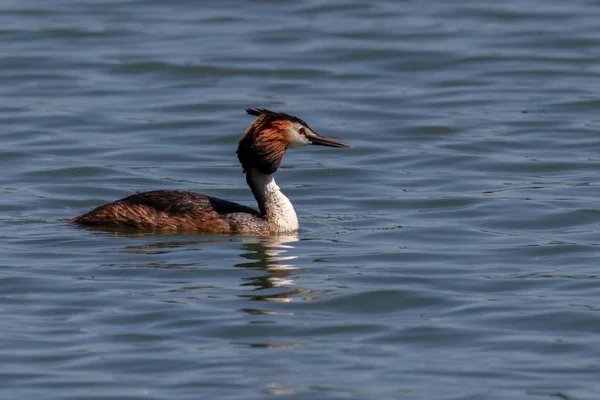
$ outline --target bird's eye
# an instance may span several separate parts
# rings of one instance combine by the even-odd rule
[[[299,134],[301,135],[305,135],[306,133],[304,128],[300,128],[298,131]]]

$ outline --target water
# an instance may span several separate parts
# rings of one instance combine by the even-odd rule
[[[0,194],[0,360],[0,399],[261,399],[274,396],[290,399],[554,399],[597,399],[600,373],[599,170],[600,3],[596,1],[391,1],[203,1],[4,1],[0,6]],[[288,152],[276,180],[297,207],[302,231],[291,237],[168,236],[91,230],[58,222],[138,190],[183,188],[249,204],[253,203],[234,153],[240,135],[252,119],[243,112],[244,107],[265,107],[298,115],[318,131],[349,143],[352,149],[304,149]]]

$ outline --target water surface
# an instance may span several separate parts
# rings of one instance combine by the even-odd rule
[[[0,325],[0,386],[3,399],[188,399],[341,398],[500,399],[596,399],[599,391],[600,317],[598,174],[599,165],[600,5],[597,1],[429,1],[192,2],[194,1],[5,1],[0,7],[0,84],[0,298],[2,321]],[[91,230],[58,222],[139,190],[178,189],[195,191],[253,205],[235,156],[236,143],[251,119],[242,109],[260,106],[300,116],[318,131],[351,144],[351,149],[310,148],[288,152],[276,180],[296,206],[302,228],[297,235],[281,237],[202,236]]]

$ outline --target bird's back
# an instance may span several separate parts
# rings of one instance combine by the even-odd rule
[[[87,213],[66,221],[79,224],[109,227],[127,227],[149,229],[229,233],[244,233],[248,230],[255,230],[266,223],[256,210],[239,204],[196,193],[176,190],[157,190],[159,191],[141,192],[96,208]]]

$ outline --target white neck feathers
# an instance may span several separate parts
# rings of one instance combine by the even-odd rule
[[[261,213],[265,216],[269,223],[273,228],[279,232],[290,232],[297,231],[299,227],[298,219],[293,206],[289,199],[281,192],[274,179],[273,174],[264,174],[254,169],[247,172],[247,180],[258,203]]]

